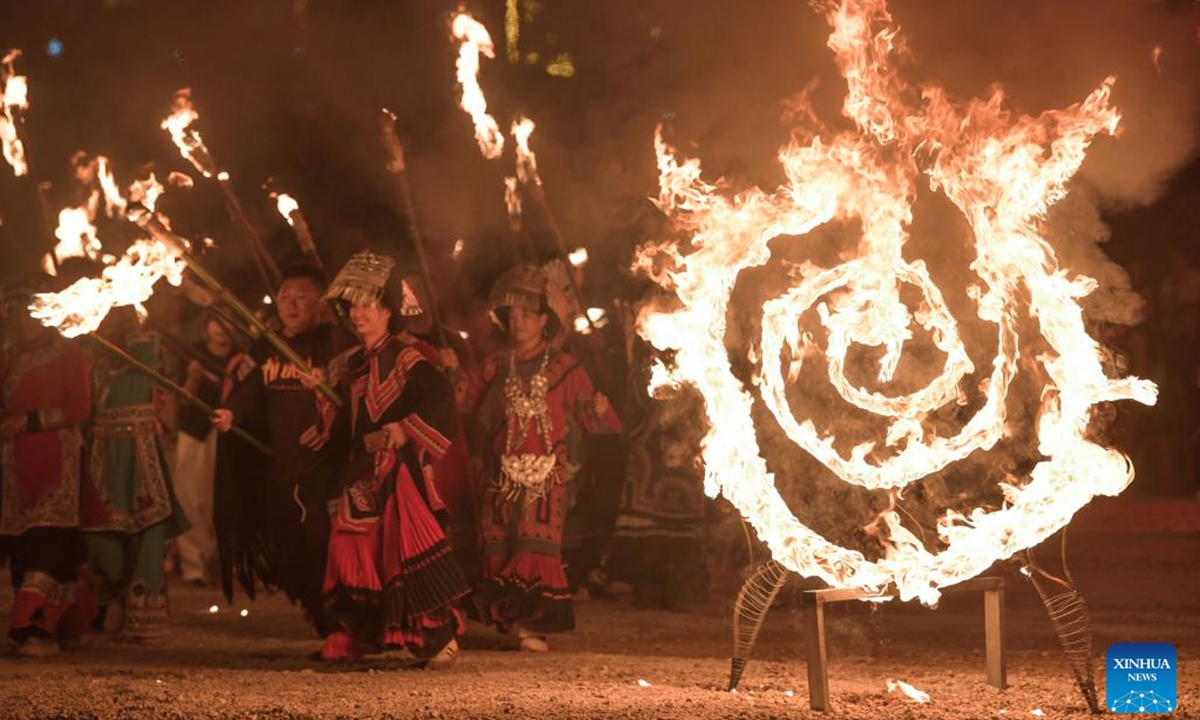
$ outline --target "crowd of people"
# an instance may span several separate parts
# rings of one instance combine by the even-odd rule
[[[312,659],[334,663],[384,652],[434,667],[454,663],[467,617],[495,627],[526,652],[547,652],[551,636],[575,628],[573,602],[594,593],[631,594],[639,604],[672,609],[702,600],[711,581],[714,505],[704,496],[698,456],[704,430],[698,396],[681,392],[665,403],[648,397],[651,350],[633,332],[632,307],[607,337],[588,326],[577,293],[585,278],[562,262],[517,264],[499,277],[480,312],[496,330],[490,343],[436,322],[427,281],[388,254],[366,251],[354,255],[330,280],[320,265],[305,261],[286,266],[256,329],[237,322],[226,307],[192,289],[157,292],[147,316],[130,307],[115,307],[93,335],[71,340],[29,315],[33,296],[60,289],[94,268],[61,266],[58,276],[28,275],[4,288],[0,356],[0,563],[8,563],[15,596],[8,614],[7,649],[17,656],[42,656],[78,647],[87,632],[104,632],[123,642],[153,643],[169,635],[168,584],[180,583],[256,597],[261,591],[286,594],[322,643]],[[1163,307],[1195,308],[1186,267],[1164,291]],[[181,401],[145,368],[172,376],[191,401]]]
[[[7,556],[15,594],[6,636],[15,655],[41,656],[77,646],[86,631],[101,631],[131,642],[153,642],[169,633],[167,580],[255,594],[265,590],[286,593],[323,642],[313,659],[334,662],[380,653],[398,654],[434,667],[454,663],[467,617],[495,626],[526,652],[548,652],[550,635],[574,629],[573,597],[602,587],[620,591],[643,580],[652,587],[700,588],[703,568],[686,582],[677,568],[700,563],[694,536],[707,511],[695,458],[699,440],[695,418],[649,401],[641,377],[629,382],[637,397],[615,403],[592,384],[597,367],[570,351],[585,338],[573,331],[582,310],[562,277],[565,266],[517,265],[499,277],[486,308],[505,344],[479,360],[463,334],[435,325],[424,284],[389,255],[366,251],[354,255],[330,282],[320,266],[305,261],[286,266],[270,306],[272,331],[254,336],[214,305],[198,313],[194,340],[126,307],[112,310],[90,342],[69,340],[29,316],[31,296],[61,285],[64,278],[29,277],[5,289],[0,486],[0,554]],[[174,403],[134,361],[159,370],[175,365],[181,388],[200,402]]]

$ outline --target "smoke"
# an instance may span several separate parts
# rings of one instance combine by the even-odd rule
[[[933,12],[928,4],[894,3],[894,11],[925,81],[937,83],[961,95],[979,95],[992,83],[1002,84],[1012,106],[1020,113],[1034,115],[1078,102],[1107,76],[1117,77],[1112,103],[1123,113],[1117,137],[1098,137],[1070,188],[1070,194],[1049,211],[1043,228],[1061,263],[1071,273],[1096,278],[1100,287],[1082,303],[1090,320],[1131,326],[1141,320],[1144,301],[1131,289],[1127,271],[1109,258],[1103,247],[1112,237],[1104,215],[1154,203],[1165,191],[1171,178],[1195,156],[1200,128],[1200,86],[1194,81],[1200,70],[1200,8],[1195,3],[1112,0],[1090,3],[1084,13],[1078,4],[1017,1],[1008,3],[955,3]],[[1152,246],[1159,238],[1125,238],[1126,242],[1148,241]]]
[[[1103,0],[1082,6],[1072,3],[1045,3],[1022,0],[1005,3],[952,3],[935,12],[925,3],[895,3],[894,12],[929,79],[962,94],[982,94],[991,83],[1001,83],[1018,109],[1031,114],[1077,102],[1109,75],[1118,77],[1113,103],[1124,112],[1119,139],[1097,143],[1079,175],[1095,192],[1099,201],[1110,207],[1149,204],[1161,193],[1165,181],[1195,153],[1200,90],[1195,81],[1200,64],[1200,44],[1196,35],[1200,22],[1200,10],[1192,3],[1155,2],[1139,0]]]
[[[835,127],[842,123],[839,110],[845,85],[834,68],[823,17],[802,3],[754,2],[739,3],[658,1],[618,10],[607,3],[585,4],[583,28],[563,42],[578,48],[581,81],[593,85],[568,118],[547,107],[535,139],[547,185],[559,206],[566,233],[581,240],[614,242],[613,256],[627,255],[636,238],[620,235],[635,226],[656,186],[651,141],[654,125],[665,121],[671,141],[703,157],[708,174],[770,189],[783,181],[776,155],[791,129],[779,121],[787,99],[815,83],[810,99],[819,118]],[[1086,4],[1035,2],[973,3],[906,0],[890,4],[909,53],[901,70],[911,83],[943,86],[959,98],[986,96],[999,83],[1016,113],[1035,115],[1079,102],[1109,75],[1118,77],[1113,101],[1124,114],[1119,138],[1098,139],[1074,184],[1069,214],[1059,209],[1049,217],[1048,234],[1074,270],[1119,287],[1128,283],[1093,247],[1109,238],[1101,214],[1153,202],[1176,171],[1193,156],[1196,147],[1200,57],[1196,36],[1200,12],[1194,3],[1108,0]],[[1135,319],[1125,315],[1094,305],[1088,309],[1121,323]],[[1129,298],[1116,294],[1110,307]]]

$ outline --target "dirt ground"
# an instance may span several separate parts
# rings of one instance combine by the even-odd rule
[[[44,660],[0,658],[0,717],[9,718],[619,718],[944,718],[1049,718],[1088,715],[1033,588],[1008,566],[996,567],[1008,580],[1008,689],[1002,692],[985,684],[980,595],[948,596],[938,610],[892,604],[874,611],[864,604],[840,604],[829,612],[830,685],[834,709],[824,714],[809,710],[800,614],[790,604],[774,609],[737,693],[727,692],[731,640],[728,592],[701,609],[685,613],[640,609],[616,600],[596,599],[577,605],[579,630],[553,640],[554,651],[541,655],[516,652],[510,639],[471,624],[458,665],[446,671],[415,670],[382,660],[332,668],[305,659],[319,645],[294,609],[278,596],[226,606],[215,590],[172,589],[172,637],[160,646],[135,647],[90,635],[83,649]],[[1178,648],[1178,717],[1200,717],[1200,500],[1119,498],[1098,501],[1083,511],[1071,527],[1071,566],[1092,611],[1099,672],[1096,680],[1103,700],[1103,651],[1117,641],[1170,642]],[[902,679],[931,695],[924,705],[886,691],[889,678]],[[11,590],[0,593],[3,608],[11,606]]]

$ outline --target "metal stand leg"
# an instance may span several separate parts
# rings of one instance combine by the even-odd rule
[[[811,709],[824,712],[831,708],[828,678],[828,662],[823,608],[826,603],[891,597],[886,594],[873,594],[853,589],[829,589],[805,592],[802,597],[803,621],[806,633],[808,682]],[[997,577],[975,578],[945,589],[946,593],[955,592],[982,591],[984,595],[986,672],[988,684],[1000,689],[1006,689],[1004,579]]]
[[[985,622],[985,647],[987,676],[988,684],[1002,690],[1006,688],[1005,607],[1004,589],[1002,582],[998,588],[986,590],[984,594]]]
[[[803,597],[803,618],[806,635],[808,688],[811,709],[822,711],[829,709],[829,692],[827,658],[823,607],[824,603],[815,593],[805,593]]]

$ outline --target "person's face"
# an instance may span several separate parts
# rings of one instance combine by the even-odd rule
[[[43,337],[48,329],[30,315],[27,309],[21,305],[19,300],[6,303],[5,320],[7,325],[11,328],[12,338],[19,344],[26,345],[34,342]]]
[[[548,321],[548,316],[544,313],[533,312],[519,307],[514,307],[510,309],[509,319],[510,331],[514,342],[519,346],[526,346],[534,344],[542,338],[543,331]]]
[[[293,335],[310,330],[318,324],[321,316],[321,293],[315,282],[308,278],[292,278],[282,283],[277,299],[278,314],[284,330],[286,334]]]
[[[220,355],[227,354],[232,348],[232,338],[222,323],[215,319],[209,319],[205,326],[206,339],[209,346],[216,354]]]
[[[349,312],[350,321],[360,339],[366,342],[372,342],[386,334],[391,313],[375,300],[368,304],[356,303],[351,306]]]

